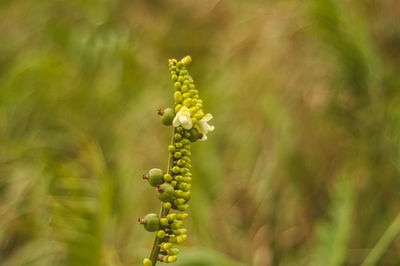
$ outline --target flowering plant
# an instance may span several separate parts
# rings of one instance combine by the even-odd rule
[[[161,117],[161,121],[164,125],[173,126],[173,135],[171,143],[168,147],[169,155],[167,171],[156,168],[151,169],[149,172],[143,175],[143,179],[147,180],[149,184],[155,187],[162,205],[160,215],[152,213],[148,214],[143,218],[139,218],[138,222],[143,225],[146,230],[152,232],[156,232],[154,243],[149,257],[143,260],[144,266],[153,266],[159,261],[167,263],[172,263],[176,261],[179,250],[172,245],[183,243],[187,238],[187,229],[183,228],[183,220],[188,217],[188,213],[186,212],[189,207],[188,203],[191,198],[190,190],[191,186],[192,175],[190,171],[191,167],[191,148],[190,144],[198,140],[207,140],[207,133],[214,130],[214,126],[207,124],[214,117],[210,114],[204,114],[203,107],[203,101],[200,99],[198,91],[195,87],[193,79],[189,74],[186,67],[191,61],[191,57],[187,56],[178,62],[176,59],[169,59],[169,67],[175,91],[174,96],[175,104],[174,108],[159,109],[158,113]]]

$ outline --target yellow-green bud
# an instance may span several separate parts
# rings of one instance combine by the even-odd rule
[[[173,255],[174,256],[168,256],[168,260],[167,258],[168,263],[172,263],[177,261],[177,256]]]
[[[174,83],[174,88],[178,90],[179,89],[181,88],[181,83],[178,81]]]
[[[160,220],[160,224],[165,227],[166,226],[168,226],[168,219],[166,218],[161,218]]]
[[[190,56],[184,56],[186,57],[182,58],[180,62],[183,63],[181,64],[185,66],[188,65],[191,61],[192,60]]]
[[[157,233],[157,237],[160,238],[164,238],[166,234],[164,230],[159,230]]]
[[[164,204],[163,202],[163,207],[168,210],[169,209],[171,209],[171,205],[172,206],[170,202],[165,202]]]
[[[176,91],[174,94],[174,98],[176,103],[181,103],[182,101],[182,95],[180,91]]]
[[[177,236],[176,239],[176,243],[181,244],[182,243],[187,239],[187,235],[179,235],[181,236]]]
[[[146,266],[152,266],[153,265],[150,259],[146,258],[143,260],[143,265]]]

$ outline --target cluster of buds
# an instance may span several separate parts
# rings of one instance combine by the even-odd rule
[[[188,217],[188,213],[186,212],[189,207],[188,203],[191,198],[191,182],[192,178],[191,167],[191,143],[197,141],[202,141],[207,139],[207,133],[214,130],[214,126],[207,124],[212,118],[212,114],[205,114],[203,110],[203,101],[200,99],[198,91],[195,87],[193,80],[185,67],[192,61],[189,55],[178,62],[176,59],[169,59],[169,67],[175,91],[174,96],[175,104],[174,108],[159,109],[158,113],[161,117],[161,122],[165,125],[169,126],[173,125],[173,138],[171,143],[168,147],[169,157],[168,167],[166,172],[157,168],[153,168],[147,173],[143,175],[143,179],[147,180],[151,186],[155,186],[159,200],[163,202],[160,215],[154,214],[149,214],[144,217],[139,219],[139,223],[143,224],[146,230],[152,232],[156,232],[156,238],[149,258],[144,259],[143,264],[146,266],[151,266],[155,265],[157,261],[168,263],[172,263],[176,261],[179,250],[172,245],[183,243],[187,238],[187,229],[183,228],[183,220]]]

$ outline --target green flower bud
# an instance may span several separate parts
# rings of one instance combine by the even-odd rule
[[[183,63],[180,61],[181,62],[177,62],[176,65],[178,68],[182,68],[183,67]]]
[[[168,214],[167,217],[168,221],[171,222],[175,220],[176,218],[176,214],[174,213],[170,213],[172,214]]]
[[[182,167],[183,166],[187,165],[186,164],[186,163],[183,159],[179,159],[181,160],[178,160],[177,165]]]
[[[168,224],[168,219],[166,218],[161,218],[160,220],[160,224],[164,227],[168,226],[169,222]]]
[[[163,177],[166,182],[168,182],[172,181],[173,178],[172,177],[170,174],[165,174]]]
[[[191,195],[190,191],[186,191],[182,193],[182,198],[185,199],[186,203],[187,202],[191,199]]]
[[[177,184],[177,182],[175,181],[171,181],[171,184],[174,188]]]
[[[185,201],[183,198],[179,198],[175,200],[174,203],[174,204],[178,206],[178,205],[182,205],[186,202]]]
[[[164,230],[159,230],[157,233],[157,237],[159,238],[163,238],[167,235],[166,234]]]
[[[172,169],[172,172],[176,174],[180,173],[180,167],[176,166],[175,165]],[[174,156],[175,158],[175,155]]]
[[[172,76],[172,81],[175,82],[178,80],[178,76],[175,74],[173,75]],[[176,72],[175,71],[175,73],[176,73]]]
[[[179,175],[178,175],[174,177],[177,182],[180,182],[183,178],[183,176]],[[179,161],[178,160],[178,162],[179,162]]]
[[[158,230],[160,226],[160,220],[157,214],[148,214],[143,218],[139,218],[138,221],[139,223],[144,225],[145,230],[149,231],[150,232],[154,232]]]
[[[180,84],[184,82],[184,77],[180,75],[178,78],[178,82],[180,82]]]
[[[184,93],[184,94],[188,92],[188,90],[189,90],[187,85],[183,85],[182,87],[181,85],[181,92]],[[188,82],[186,80],[185,79],[184,83]],[[190,98],[190,93],[189,96]]]
[[[181,88],[181,83],[178,81],[174,83],[174,88],[178,90],[179,89]]]
[[[175,197],[181,197],[183,192],[184,191],[177,189],[179,190],[175,190],[174,193]]]
[[[176,91],[174,94],[174,98],[176,103],[181,103],[182,101],[182,95],[180,91]]]
[[[160,246],[161,249],[166,250],[170,249],[172,246],[172,244],[168,242],[162,242]]]
[[[190,80],[185,80],[183,84],[187,86],[191,85],[190,84]]]
[[[176,236],[174,235],[169,235],[169,242],[172,243],[176,243]]]
[[[171,225],[171,229],[177,229],[181,228],[183,224],[182,221],[178,220],[175,220]]]
[[[163,202],[163,207],[168,210],[169,209],[171,209],[171,205],[172,206],[170,202],[165,202],[164,204]]]
[[[190,84],[189,87],[190,90],[194,90],[195,89],[195,85],[194,84]]]
[[[187,173],[188,171],[188,169],[186,168],[180,168],[180,173],[183,174]]]
[[[183,105],[189,107],[191,106],[191,100],[189,97],[187,100],[186,98],[183,102]],[[192,112],[191,113],[192,115]]]
[[[181,103],[180,105],[179,103],[177,106],[176,104],[175,111],[178,113],[182,107]]]
[[[181,126],[179,126],[175,129],[179,132],[182,132],[183,131],[183,127]]]
[[[173,145],[169,145],[168,147],[168,151],[171,153],[173,153],[177,150],[176,149]]]
[[[182,98],[185,99],[191,98],[189,97],[191,96],[190,93],[186,92],[182,94]]]
[[[191,162],[191,159],[187,156],[183,156],[182,159],[189,163]]]
[[[167,262],[170,263],[176,262],[177,260],[177,256],[173,256],[175,255],[171,256],[168,256]]]
[[[183,148],[183,144],[181,143],[176,143],[175,145],[177,149],[179,149]]]
[[[185,205],[178,205],[177,208],[179,211],[186,211],[188,209],[189,205],[187,204],[183,204]]]
[[[143,179],[147,179],[150,185],[152,186],[156,186],[161,184],[164,182],[163,178],[163,174],[164,174],[162,170],[157,168],[154,168],[150,170],[148,174],[144,174],[143,177]]]
[[[181,213],[177,214],[177,219],[179,220],[183,220],[187,218],[188,217],[188,213]]]
[[[167,125],[167,126],[172,125],[172,122],[175,116],[175,113],[172,108],[167,108],[163,110],[163,115],[162,113],[161,120],[162,124]]]
[[[176,133],[174,136],[175,140],[179,141],[180,140],[182,139],[182,135],[180,133]]]
[[[177,235],[182,235],[187,234],[187,229],[185,228],[179,228],[181,229],[174,230],[174,233]]]
[[[183,145],[187,145],[191,143],[190,142],[188,139],[183,139],[182,142]],[[190,134],[190,133],[189,132],[189,134]]]
[[[187,235],[179,235],[181,236],[177,236],[176,239],[176,243],[181,244],[182,243],[187,239]]]
[[[175,152],[174,154],[174,158],[178,159],[182,157],[182,153],[180,152]]]
[[[198,129],[192,128],[189,131],[190,135],[189,140],[192,142],[194,142],[198,140],[200,136],[200,133],[196,130]]]
[[[160,200],[166,202],[166,201],[170,201],[173,199],[174,195],[174,190],[173,186],[167,183],[164,183],[164,184],[157,186],[157,191],[160,193],[158,197]]]
[[[179,254],[179,249],[177,248],[172,248],[168,250],[167,253],[169,255],[175,255]]]
[[[188,65],[191,61],[192,60],[190,56],[184,56],[186,57],[182,58],[180,62],[183,63],[181,64],[185,66]]]
[[[152,266],[153,265],[150,259],[146,258],[143,260],[143,265],[146,266]]]

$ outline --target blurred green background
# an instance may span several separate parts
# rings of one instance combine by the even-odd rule
[[[244,1],[210,0],[119,0],[40,0],[0,0],[0,264],[8,266],[21,265],[140,265],[143,258],[149,254],[154,235],[143,230],[136,220],[149,212],[158,212],[159,206],[154,190],[141,180],[141,175],[152,167],[166,168],[170,129],[162,126],[155,112],[158,108],[173,105],[172,86],[168,69],[168,59],[191,55],[193,60],[189,68],[204,101],[206,110],[214,115],[213,124],[217,127],[206,142],[193,144],[194,180],[188,228],[190,237],[178,258],[177,266],[360,265],[368,255],[373,257],[368,265],[400,265],[399,211],[400,203],[400,2],[396,0],[248,0]]]

